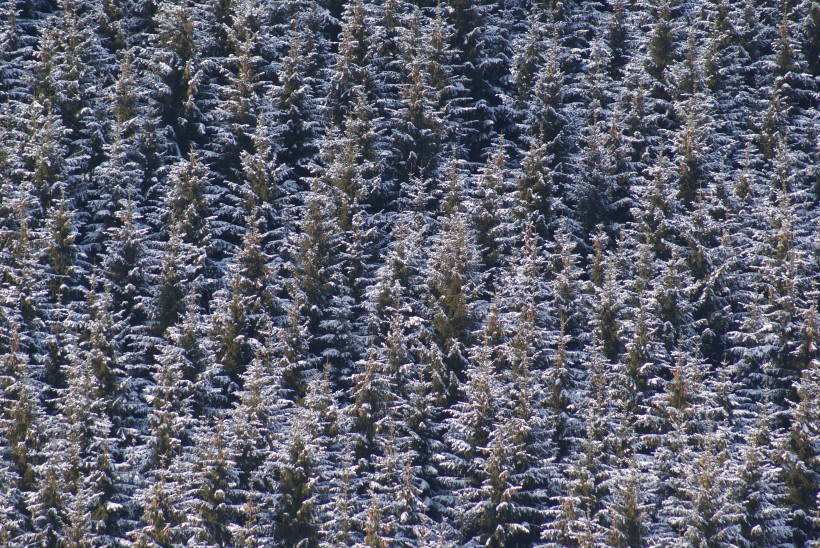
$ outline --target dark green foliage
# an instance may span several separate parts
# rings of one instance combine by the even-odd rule
[[[820,354],[818,78],[820,71],[820,5],[817,0],[502,1],[490,0],[0,0],[0,546],[181,546],[302,547],[529,546],[812,546],[820,536]]]
[[[312,478],[314,474],[311,456],[300,435],[297,431],[278,470],[278,482],[277,491],[280,497],[275,516],[276,523],[274,536],[281,545],[298,546],[307,548],[317,546],[317,528],[313,514],[315,482]]]

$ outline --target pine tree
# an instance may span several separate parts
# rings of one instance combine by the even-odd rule
[[[672,6],[668,1],[660,4],[652,15],[654,20],[652,30],[648,36],[647,49],[648,58],[647,67],[648,72],[658,81],[665,83],[667,69],[674,61],[676,57],[675,47],[676,37],[676,31],[673,19]]]
[[[61,198],[49,211],[47,223],[47,228],[51,235],[49,244],[44,251],[48,262],[48,277],[46,281],[49,291],[49,300],[56,305],[62,305],[80,299],[76,288],[80,285],[81,269],[78,263],[78,252],[76,244],[77,233],[74,217],[74,212],[65,198]]]
[[[329,360],[334,367],[333,375],[334,383],[348,371],[349,350],[344,341],[350,331],[347,315],[334,318],[330,312],[334,304],[349,303],[346,285],[342,283],[343,275],[341,269],[339,232],[334,218],[327,218],[323,213],[323,207],[330,208],[325,196],[315,191],[309,197],[306,211],[301,223],[301,232],[298,238],[298,253],[292,266],[295,283],[290,291],[293,301],[302,304],[303,308],[300,313],[306,321],[309,333],[314,334],[307,342],[309,351],[324,360]],[[345,313],[345,309],[341,307],[340,312]]]
[[[149,51],[152,57],[150,61],[154,79],[151,84],[159,109],[159,114],[163,124],[169,126],[174,134],[174,138],[182,153],[187,154],[192,144],[197,143],[201,137],[203,116],[197,98],[202,75],[200,63],[202,53],[200,49],[201,43],[197,38],[197,15],[195,7],[187,4],[179,5],[172,2],[161,1],[157,5],[151,24],[155,29],[151,39]]]
[[[80,239],[81,248],[86,251],[88,261],[93,264],[100,261],[100,254],[105,245],[108,230],[116,226],[118,221],[117,212],[121,209],[122,203],[130,197],[144,207],[143,198],[157,186],[154,176],[163,155],[162,146],[169,144],[161,138],[153,103],[141,93],[141,82],[137,77],[141,68],[136,57],[137,53],[129,50],[122,61],[117,81],[107,98],[111,105],[114,120],[107,143],[104,147],[105,159],[92,171],[92,183],[80,203],[85,217]]]
[[[719,404],[711,381],[706,375],[706,366],[698,356],[693,357],[684,352],[674,351],[672,378],[666,382],[665,392],[656,397],[656,406],[665,416],[663,443],[656,452],[655,460],[658,478],[669,478],[661,483],[658,495],[662,502],[660,534],[676,538],[685,538],[688,542],[704,544],[719,542],[735,542],[740,532],[740,507],[729,497],[735,480],[729,473],[728,432],[720,423]],[[670,531],[662,532],[662,527],[670,526]]]
[[[203,164],[199,154],[195,150],[191,150],[186,160],[179,160],[170,172],[166,203],[168,210],[167,225],[180,232],[182,241],[193,248],[190,252],[207,255],[209,245],[211,213],[208,194],[209,178],[209,170]],[[194,265],[203,261],[197,257],[193,257],[185,261]],[[204,264],[200,268],[207,268]]]
[[[704,172],[709,160],[709,149],[703,144],[704,136],[709,130],[708,115],[697,111],[698,107],[689,103],[687,107],[687,113],[678,138],[677,150],[679,175],[678,186],[678,197],[682,205],[686,207],[692,207],[692,203],[697,199],[706,177]]]
[[[716,450],[711,446],[712,440],[706,440],[706,446],[692,468],[688,473],[690,480],[684,481],[680,488],[680,492],[690,506],[683,515],[670,520],[682,537],[696,545],[707,545],[719,542],[734,542],[738,534],[737,515],[738,509],[725,495],[727,478],[722,466],[726,456],[721,452],[715,454]]]
[[[474,238],[474,232],[465,213],[458,204],[461,194],[461,179],[456,171],[450,175],[450,187],[447,201],[444,206],[444,217],[441,222],[438,241],[434,248],[431,263],[429,284],[431,296],[432,327],[438,342],[447,358],[447,364],[451,371],[459,377],[463,374],[464,349],[469,340],[468,331],[472,324],[469,305],[472,299],[474,271],[478,262],[478,252]]]
[[[63,141],[68,131],[63,124],[50,101],[46,99],[42,102],[35,100],[30,107],[30,118],[27,125],[28,140],[23,147],[22,154],[25,161],[25,174],[31,183],[40,208],[37,217],[42,218],[55,199],[66,191],[65,180],[67,173],[66,157],[67,153]]]
[[[508,205],[504,203],[504,198],[509,192],[509,185],[505,178],[506,165],[507,161],[503,136],[498,139],[493,155],[488,156],[487,163],[481,171],[476,182],[474,223],[476,236],[476,244],[481,254],[481,269],[488,274],[487,285],[492,285],[494,280],[493,272],[499,265],[499,258],[507,254],[508,242],[512,228],[502,220],[509,217]]]
[[[0,491],[3,498],[2,506],[0,506],[0,541],[10,546],[12,539],[17,539],[26,528],[25,517],[24,513],[19,510],[22,500],[21,493],[16,485],[19,481],[14,472],[4,458],[0,463],[0,476],[2,479],[3,487]]]
[[[3,14],[3,24],[0,28],[0,67],[3,83],[0,104],[8,106],[18,103],[28,103],[28,96],[31,89],[25,79],[31,76],[30,70],[26,65],[34,58],[34,50],[33,45],[37,43],[25,31],[24,26],[27,21],[16,4],[12,2],[4,2],[0,7]],[[8,114],[4,112],[4,118]]]
[[[367,23],[368,11],[364,1],[358,0],[345,5],[341,20],[341,32],[339,38],[338,52],[330,81],[329,96],[330,117],[336,124],[349,117],[353,101],[356,97],[354,91],[360,86],[365,89],[358,92],[369,91],[372,85],[371,76],[368,69],[368,61],[370,54],[368,46],[368,32]]]
[[[817,527],[816,520],[809,500],[817,498],[820,473],[817,466],[818,456],[816,445],[817,434],[813,414],[816,408],[813,404],[817,397],[817,361],[813,360],[809,367],[803,371],[800,381],[796,383],[799,399],[793,410],[794,419],[790,429],[785,435],[785,439],[780,442],[785,450],[781,455],[782,463],[780,462],[782,478],[786,485],[787,507],[791,509],[791,518],[789,522],[794,532],[791,540],[799,544],[813,537]]]
[[[161,335],[171,326],[178,322],[183,312],[184,298],[187,292],[186,282],[191,269],[184,266],[196,266],[197,261],[184,253],[184,247],[179,233],[175,231],[170,236],[164,247],[159,278],[158,289],[151,312],[155,323],[154,332]]]
[[[279,85],[273,87],[271,93],[273,127],[271,136],[279,148],[277,158],[290,172],[290,178],[298,183],[304,180],[309,174],[308,167],[317,157],[321,132],[320,125],[323,113],[318,98],[321,88],[318,80],[319,62],[313,31],[305,15],[297,14],[293,16],[286,40],[290,48],[282,60],[278,75]]]
[[[24,542],[50,547],[59,546],[65,542],[64,531],[67,515],[66,500],[69,494],[64,489],[66,479],[63,468],[64,462],[67,458],[65,444],[66,440],[57,438],[46,444],[44,448],[48,455],[43,462],[37,466],[37,488],[28,494],[27,505],[31,513],[32,524],[31,532],[23,537]]]
[[[807,287],[803,274],[804,266],[804,253],[798,241],[795,209],[788,196],[781,191],[775,194],[776,204],[764,212],[766,229],[755,232],[760,240],[752,245],[755,250],[754,263],[749,267],[754,273],[749,283],[755,290],[755,297],[748,300],[748,307],[752,313],[743,325],[743,332],[748,335],[748,367],[759,368],[761,374],[767,377],[770,385],[772,402],[777,409],[785,409],[787,400],[795,402],[794,383],[811,358],[812,352],[807,353],[798,351],[806,337],[813,338],[814,334],[807,330],[802,317],[811,307],[802,297]],[[763,385],[759,384],[748,388],[761,390]],[[785,424],[775,423],[779,427]]]
[[[786,491],[785,485],[778,476],[779,471],[775,464],[777,460],[773,454],[775,437],[769,427],[768,402],[763,402],[758,418],[758,426],[749,432],[743,451],[742,467],[738,472],[739,487],[737,497],[742,507],[741,535],[746,545],[753,545],[759,543],[770,545],[786,542],[790,536],[783,501]]]
[[[519,542],[523,542],[530,534],[527,524],[517,523],[522,518],[526,519],[514,499],[522,487],[513,483],[508,467],[509,453],[513,450],[508,445],[509,441],[501,434],[491,441],[488,456],[482,472],[483,480],[477,494],[481,497],[475,506],[468,508],[464,518],[467,522],[466,531],[470,531],[475,526],[478,531],[477,540],[486,546],[498,547],[503,546],[515,546]]]
[[[437,172],[441,164],[442,143],[447,131],[447,117],[446,106],[447,96],[450,91],[450,77],[442,64],[442,56],[447,54],[444,34],[447,30],[438,11],[434,19],[427,17],[418,9],[407,15],[409,29],[400,38],[399,42],[407,43],[404,47],[399,46],[400,51],[389,56],[393,65],[401,65],[395,106],[390,109],[395,121],[390,120],[389,131],[394,135],[392,147],[398,152],[399,161],[390,162],[385,178],[395,178],[398,184],[406,184],[413,177],[425,177]]]
[[[112,433],[112,424],[106,413],[106,402],[101,393],[92,370],[72,349],[73,358],[68,375],[68,387],[61,403],[61,413],[65,420],[63,435],[68,443],[69,462],[64,479],[67,490],[65,535],[69,545],[110,543],[122,534],[122,528],[116,524],[122,515],[123,482],[112,460],[112,448],[116,445]]]
[[[225,2],[216,10],[220,15],[209,22],[216,36],[210,48],[223,51],[214,51],[214,56],[208,63],[219,67],[211,72],[208,83],[214,90],[215,99],[212,110],[208,113],[209,123],[208,132],[213,135],[213,140],[207,146],[215,168],[219,174],[227,180],[233,180],[241,170],[241,158],[253,150],[254,135],[259,129],[258,122],[262,113],[262,100],[269,85],[271,62],[265,49],[270,46],[267,34],[271,30],[261,12],[261,2]]]
[[[147,334],[146,322],[150,308],[148,280],[148,274],[152,269],[152,257],[143,240],[147,232],[133,197],[129,196],[120,206],[118,213],[118,224],[107,231],[106,254],[103,266],[105,281],[111,294],[111,312],[115,322],[113,339],[122,357],[122,366],[129,376],[138,376],[145,367],[150,344]]]
[[[609,496],[608,488],[613,472],[613,463],[618,457],[617,444],[625,442],[616,435],[621,420],[618,408],[623,397],[623,381],[617,368],[607,371],[608,364],[602,352],[603,346],[601,342],[594,339],[587,366],[587,391],[584,402],[585,431],[581,436],[578,453],[568,459],[563,469],[564,477],[559,480],[561,491],[547,512],[548,522],[542,532],[542,538],[550,545],[570,545],[589,546],[606,542],[607,532],[602,518],[606,514],[605,506]]]
[[[551,161],[549,167],[554,168],[566,158],[569,137],[568,133],[570,121],[566,112],[569,102],[566,77],[562,67],[564,52],[560,45],[560,25],[555,25],[552,30],[552,35],[547,38],[546,49],[543,62],[539,67],[525,113],[525,123],[532,128],[532,132],[539,143],[543,143]]]
[[[185,372],[190,371],[194,367],[187,357],[185,351],[179,345],[180,334],[178,330],[169,330],[163,343],[159,345],[155,366],[152,372],[153,385],[148,391],[147,400],[153,409],[148,417],[150,436],[146,445],[150,452],[146,466],[149,470],[167,470],[174,458],[181,454],[183,445],[191,445],[188,432],[191,428],[192,400],[194,393],[194,386],[192,381],[186,378]]]
[[[181,528],[185,516],[179,510],[182,494],[177,471],[174,467],[171,471],[159,469],[155,475],[148,478],[149,485],[145,492],[136,496],[135,500],[140,506],[142,516],[138,525],[128,533],[133,540],[136,545],[142,547],[163,547],[171,546],[183,538]]]
[[[452,406],[451,417],[446,420],[447,430],[445,437],[448,452],[438,456],[439,466],[444,476],[441,480],[458,498],[458,506],[449,510],[458,512],[460,529],[465,541],[482,532],[479,515],[469,511],[481,495],[482,473],[488,463],[490,438],[501,410],[499,381],[492,360],[492,349],[486,340],[476,351],[473,367],[468,370],[469,377],[464,388],[465,400]],[[455,513],[450,519],[456,519]]]
[[[595,335],[601,343],[603,355],[612,362],[617,361],[622,349],[621,334],[621,328],[619,317],[622,305],[621,301],[622,297],[616,286],[615,258],[610,252],[603,256],[601,262],[602,271],[600,281],[600,287],[593,284],[594,298],[593,310],[594,318],[592,322],[595,330]]]
[[[21,340],[19,325],[12,324],[8,342],[4,340],[4,349],[2,379],[2,412],[3,461],[11,470],[18,483],[10,486],[22,494],[31,491],[35,485],[35,466],[38,462],[41,440],[40,432],[42,417],[42,411],[35,382],[31,377],[31,367]],[[21,506],[18,511],[23,510]]]
[[[38,62],[34,68],[35,79],[33,85],[34,97],[39,101],[50,106],[60,118],[61,124],[71,136],[67,143],[65,174],[66,181],[79,190],[84,186],[81,178],[102,161],[103,156],[104,104],[101,99],[103,89],[98,83],[106,77],[107,63],[110,59],[95,32],[95,20],[99,9],[96,5],[86,6],[74,0],[64,0],[58,3],[62,16],[51,18],[38,42],[40,47]]]
[[[112,404],[118,391],[121,372],[117,371],[118,367],[116,351],[117,345],[106,337],[113,328],[113,319],[111,315],[111,292],[105,289],[99,294],[99,280],[95,273],[91,276],[89,289],[86,293],[85,301],[88,312],[88,318],[85,331],[80,342],[80,347],[84,358],[90,365],[97,382],[97,388],[104,399],[108,402],[109,414],[114,412]]]
[[[606,503],[606,520],[609,524],[609,537],[608,541],[612,546],[627,547],[632,548],[645,545],[649,539],[649,528],[647,523],[652,507],[649,503],[647,473],[644,465],[638,463],[637,457],[633,456],[626,465],[613,473],[612,484],[612,499]]]
[[[455,0],[448,3],[447,15],[454,31],[451,42],[460,54],[457,59],[456,72],[466,80],[465,106],[469,107],[453,117],[471,131],[464,131],[471,161],[477,161],[498,133],[504,133],[509,123],[505,118],[505,112],[500,99],[505,95],[512,95],[513,90],[499,83],[500,75],[508,75],[512,63],[508,40],[507,13],[504,7],[487,2],[472,3]],[[498,125],[497,129],[492,127],[493,123]]]
[[[274,513],[274,537],[280,545],[307,547],[317,546],[318,530],[314,512],[316,481],[314,477],[311,449],[304,438],[310,435],[295,419],[291,425],[292,436],[290,442],[283,449],[283,454],[277,457],[276,468],[277,485],[276,492],[279,497]]]
[[[547,153],[547,147],[540,138],[532,138],[528,151],[522,160],[520,172],[516,177],[516,185],[520,212],[515,212],[522,217],[531,217],[536,224],[540,236],[545,237],[552,224],[556,206],[555,202],[553,178],[552,173],[548,167],[550,159]]]
[[[181,529],[188,538],[193,538],[202,543],[218,546],[230,546],[232,542],[231,524],[236,520],[234,509],[230,503],[232,491],[236,484],[236,472],[233,453],[227,443],[224,420],[218,417],[207,429],[197,432],[196,445],[191,447],[184,456],[183,497],[177,508],[185,514]],[[206,421],[200,421],[200,426],[204,427]]]

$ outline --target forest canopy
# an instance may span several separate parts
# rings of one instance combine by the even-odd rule
[[[820,538],[820,290],[820,0],[0,0],[0,545],[16,547],[302,547],[816,546]]]

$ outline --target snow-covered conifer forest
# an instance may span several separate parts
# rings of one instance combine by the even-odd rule
[[[820,540],[820,0],[0,0],[0,545],[12,547],[451,547],[810,547]]]

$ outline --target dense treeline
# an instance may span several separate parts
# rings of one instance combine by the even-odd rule
[[[820,2],[816,0],[184,0],[0,0],[0,546],[371,546],[810,546],[820,538],[820,291]]]

